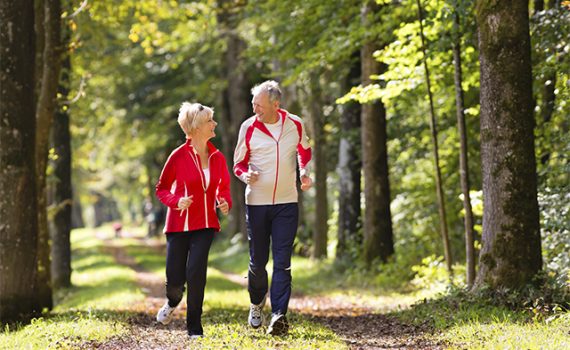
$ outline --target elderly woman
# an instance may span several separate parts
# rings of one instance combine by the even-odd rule
[[[224,215],[231,209],[230,179],[224,155],[209,141],[215,134],[216,123],[213,118],[213,109],[200,104],[184,102],[180,108],[178,122],[186,135],[186,142],[171,153],[165,164],[156,187],[156,194],[159,200],[168,207],[165,230],[167,240],[166,277],[166,293],[167,301],[158,312],[156,318],[162,324],[170,323],[175,309],[181,300],[187,283],[188,288],[187,299],[187,328],[190,338],[203,337],[201,318],[206,280],[208,254],[215,232],[219,231],[220,226],[216,211],[217,207]]]

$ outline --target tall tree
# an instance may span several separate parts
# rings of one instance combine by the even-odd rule
[[[246,47],[245,41],[240,37],[237,29],[240,19],[240,10],[244,7],[246,2],[234,2],[226,0],[218,0],[218,20],[222,37],[226,44],[226,50],[224,54],[222,66],[223,74],[222,78],[226,83],[226,88],[223,94],[223,115],[220,121],[223,126],[223,150],[227,156],[228,169],[233,169],[233,151],[237,142],[237,136],[241,122],[251,114],[249,89],[250,88],[246,73],[246,68],[243,53]],[[230,220],[228,229],[231,234],[241,232],[243,239],[247,237],[245,221],[245,186],[236,176],[231,176],[231,188],[234,205],[228,219]]]
[[[36,267],[37,237],[37,214],[35,164],[35,141],[36,125],[34,105],[34,58],[35,54],[34,31],[34,5],[32,0],[10,1],[2,0],[0,4],[0,52],[2,52],[0,62],[0,114],[2,118],[0,125],[0,279],[0,323],[11,321],[38,311],[37,290],[34,286]]]
[[[339,208],[336,258],[346,257],[349,253],[349,248],[352,243],[359,247],[362,243],[362,238],[359,232],[361,217],[360,195],[361,191],[361,154],[358,150],[360,149],[360,124],[361,105],[354,101],[345,103],[340,116],[341,132],[339,146],[339,157],[337,170],[339,174],[339,193],[338,204]],[[359,85],[361,78],[361,66],[360,53],[356,52],[350,64],[350,68],[343,82],[343,91],[348,92],[351,87]]]
[[[529,283],[541,267],[542,263],[537,196],[537,181],[533,131],[534,127],[528,1],[494,1],[478,0],[477,5],[477,19],[479,28],[481,127],[481,155],[483,179],[483,222],[482,247],[476,286],[488,285],[492,288],[517,288]]]
[[[51,279],[50,249],[47,210],[46,173],[49,143],[49,135],[57,105],[57,94],[61,64],[61,5],[59,0],[43,0],[43,10],[44,26],[37,35],[44,35],[43,52],[41,56],[42,68],[41,76],[37,76],[41,81],[36,108],[37,131],[36,136],[36,164],[38,207],[38,246],[37,257],[38,269],[36,277],[40,300],[42,306],[51,309],[53,305]]]
[[[439,161],[439,153],[438,136],[436,119],[431,88],[430,73],[427,60],[427,52],[423,26],[423,9],[420,0],[416,0],[418,9],[418,15],[420,27],[420,35],[422,44],[423,60],[430,110],[430,127],[432,135],[432,141],[434,153],[434,166],[436,173],[436,186],[440,224],[440,231],[443,242],[446,265],[449,272],[452,273],[452,261],[447,222],[447,215],[445,207],[445,201],[442,182],[440,162]]]
[[[474,240],[474,228],[473,215],[470,197],[470,187],[468,163],[467,140],[467,135],[464,108],[463,75],[461,61],[461,38],[460,19],[458,5],[456,1],[453,2],[453,43],[452,48],[454,60],[454,77],[456,100],[456,113],[460,143],[460,178],[463,197],[465,237],[466,261],[466,281],[468,286],[472,288],[475,278],[475,263]]]
[[[546,76],[539,80],[541,86],[539,94],[540,96],[540,115],[539,125],[544,125],[545,128],[548,128],[555,110],[556,94],[555,92],[557,79],[557,75],[555,70],[550,70],[546,72]],[[544,11],[544,1],[535,1],[534,11],[536,15],[542,11]],[[557,0],[551,0],[546,3],[547,10],[553,10],[558,8],[560,4]],[[550,152],[547,151],[541,154],[540,159],[542,164],[547,164],[551,156]]]
[[[65,104],[60,104],[54,119],[51,135],[51,143],[56,156],[52,163],[54,181],[49,185],[52,213],[50,222],[51,252],[51,268],[52,284],[54,288],[71,287],[71,246],[70,242],[71,222],[72,202],[71,165],[71,144],[69,106]],[[63,63],[59,92],[64,98],[68,96],[70,79],[71,67],[69,54],[66,54]]]
[[[364,177],[365,208],[364,213],[364,234],[363,253],[364,259],[369,265],[375,257],[385,261],[394,253],[393,233],[390,206],[390,193],[387,151],[386,111],[385,107],[381,100],[362,104],[361,116],[362,130],[362,157]],[[372,76],[381,74],[379,62],[374,58],[374,52],[379,49],[377,45],[379,38],[375,37],[368,37],[361,48],[362,82],[363,87],[372,84]],[[369,28],[372,24],[374,14],[378,12],[378,5],[373,1],[367,1],[363,6],[361,21],[364,28]]]
[[[322,111],[323,101],[323,92],[321,89],[321,81],[316,73],[310,77],[308,103],[309,119],[311,126],[313,146],[313,160],[315,196],[315,213],[313,235],[313,242],[312,257],[317,259],[326,258],[327,254],[328,214],[327,180],[326,133],[324,129],[325,123],[325,118]]]

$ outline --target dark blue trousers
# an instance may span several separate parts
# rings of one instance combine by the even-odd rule
[[[190,334],[203,334],[203,330],[201,320],[202,309],[207,273],[207,264],[210,247],[214,237],[214,229],[203,229],[189,232],[185,232],[167,233],[167,240],[166,277],[166,294],[170,306],[173,307],[178,305],[182,299],[186,284],[188,285],[187,302],[187,329]]]
[[[270,245],[273,258],[273,270],[270,294],[272,312],[286,314],[291,294],[291,258],[298,222],[298,203],[288,203],[287,204],[265,205],[256,206],[248,205],[246,209],[246,217],[248,232],[250,258],[248,276],[248,288],[251,303],[258,304],[262,301],[268,290],[268,278],[266,267],[268,261]]]

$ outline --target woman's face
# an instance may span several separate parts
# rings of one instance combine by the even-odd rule
[[[207,119],[200,124],[196,129],[194,133],[197,136],[205,139],[208,140],[214,137],[215,137],[215,129],[218,123],[214,120],[213,115]]]

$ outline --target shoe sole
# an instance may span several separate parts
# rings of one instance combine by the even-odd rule
[[[267,331],[267,334],[274,336],[280,336],[285,335],[288,333],[289,327],[288,325],[283,323],[284,322],[279,322],[269,327]]]

